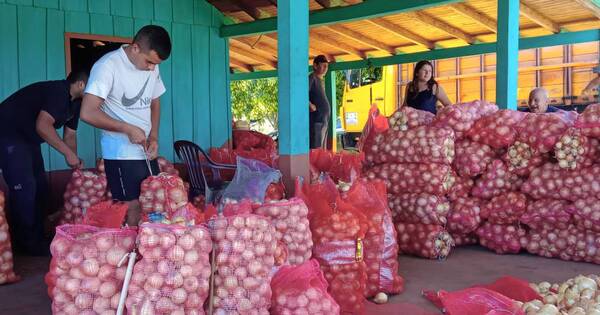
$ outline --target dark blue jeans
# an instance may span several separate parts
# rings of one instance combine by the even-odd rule
[[[43,221],[43,206],[47,200],[48,187],[40,145],[27,142],[17,137],[9,139],[0,139],[0,167],[3,176],[9,188],[9,194],[7,200],[10,221],[9,221],[14,250],[28,255],[44,255],[48,253],[48,245],[44,238]]]

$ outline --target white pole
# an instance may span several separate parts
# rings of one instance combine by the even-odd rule
[[[129,254],[129,259],[123,286],[121,291],[119,303],[117,311],[117,315],[123,315],[123,311],[125,306],[125,302],[128,290],[128,288],[131,278],[135,261],[137,253],[134,251],[130,253]]]

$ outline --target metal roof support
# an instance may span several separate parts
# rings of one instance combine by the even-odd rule
[[[503,0],[498,2],[498,39],[496,45],[497,62],[496,87],[496,102],[500,108],[516,110],[517,106],[518,61],[519,41],[519,0]]]

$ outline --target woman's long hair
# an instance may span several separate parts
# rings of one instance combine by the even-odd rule
[[[433,90],[433,87],[438,85],[437,81],[434,79],[433,72],[433,64],[427,60],[420,60],[416,65],[413,72],[413,78],[409,85],[408,91],[408,95],[410,99],[415,99],[418,94],[418,73],[423,66],[427,65],[431,66],[432,71],[431,78],[428,80],[427,85],[429,90]]]

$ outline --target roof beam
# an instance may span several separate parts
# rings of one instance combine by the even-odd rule
[[[497,33],[497,21],[491,18],[467,5],[463,3],[458,3],[450,6],[452,9],[461,14],[472,19],[476,22],[490,30],[495,33]]]
[[[269,66],[273,68],[277,68],[277,62],[264,57],[257,54],[236,46],[230,45],[230,51],[234,53],[249,59],[254,60],[262,64]]]
[[[330,8],[332,5],[332,1],[330,0],[315,0],[320,6],[326,8]]]
[[[370,0],[355,5],[345,6],[313,11],[309,13],[309,26],[315,26],[352,21],[417,10],[459,2],[464,0],[401,0],[396,1],[384,0]],[[277,31],[277,17],[272,17],[250,22],[220,26],[220,37],[233,37],[266,33]]]
[[[366,59],[366,54],[355,48],[345,43],[336,40],[328,36],[322,35],[314,32],[314,31],[309,34],[309,38],[322,42],[335,47],[350,54],[358,57],[362,59]]]
[[[273,6],[277,7],[277,0],[269,0],[269,1]]]
[[[263,14],[261,10],[247,2],[247,0],[235,0],[235,5],[255,20],[259,20]]]
[[[277,48],[276,46],[274,47],[265,43],[261,42],[261,40],[252,40],[248,38],[236,38],[230,40],[238,42],[244,46],[248,46],[248,48],[252,49],[256,48],[261,50],[267,52],[275,58],[277,58]]]
[[[469,44],[473,44],[475,41],[475,37],[468,34],[457,28],[452,26],[447,23],[435,18],[431,17],[430,15],[420,12],[413,12],[406,14],[415,20],[428,24],[454,37],[462,40]]]
[[[370,23],[378,26],[394,34],[412,42],[426,47],[429,49],[434,49],[435,46],[434,43],[424,38],[401,27],[383,18],[378,18],[370,20],[365,20]]]
[[[540,13],[521,2],[520,5],[520,14],[526,17],[539,25],[555,34],[560,32],[560,28],[558,24],[552,21],[552,20]]]
[[[599,8],[600,3],[596,2],[598,1],[588,0],[575,0],[577,3],[586,8],[590,10],[596,17],[600,19],[600,6]]]
[[[395,48],[386,44],[357,32],[345,27],[338,25],[332,25],[330,26],[326,26],[325,28],[331,31],[347,37],[351,39],[359,42],[363,44],[371,47],[388,53],[392,55],[396,54]]]
[[[273,47],[274,45],[275,50],[277,50],[278,41],[277,36],[274,32],[269,34],[265,34],[261,37],[269,42]],[[327,55],[327,53],[309,46],[309,56],[312,55],[314,56],[324,54],[322,55]]]
[[[249,72],[252,72],[253,70],[252,66],[234,58],[230,57],[230,59],[229,61],[230,65],[235,67],[239,69],[245,70]]]

